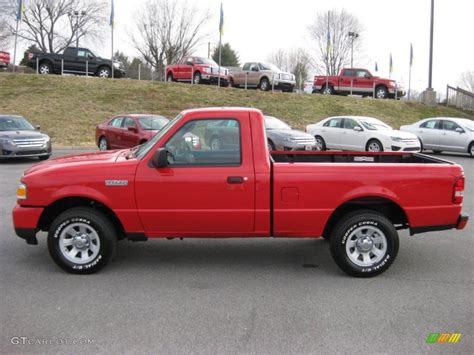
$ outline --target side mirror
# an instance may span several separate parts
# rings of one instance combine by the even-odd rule
[[[132,126],[130,126],[126,129],[129,131],[136,133],[138,131],[136,127]]]
[[[454,130],[458,133],[464,133],[464,130],[462,128],[458,127]]]
[[[164,148],[159,148],[154,154],[152,158],[152,163],[153,167],[158,168],[163,168],[168,166],[168,151]]]
[[[38,124],[36,127],[37,132],[38,130],[39,132],[41,128]]]
[[[353,130],[359,132],[363,131],[361,130],[363,129],[359,126],[354,126]]]

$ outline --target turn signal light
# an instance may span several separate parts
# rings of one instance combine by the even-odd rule
[[[27,189],[25,184],[20,184],[17,189],[16,196],[17,194],[17,199],[22,200],[26,200],[27,198]]]
[[[453,203],[457,204],[461,204],[463,202],[464,192],[464,185],[465,181],[464,177],[461,177],[457,178],[454,185],[453,194]]]

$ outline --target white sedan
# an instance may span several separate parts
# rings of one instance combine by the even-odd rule
[[[410,125],[401,126],[400,130],[413,133],[418,136],[422,144],[422,149],[433,150],[436,154],[443,151],[460,152],[468,153],[474,158],[474,121],[468,119],[443,117],[436,117],[424,119]]]
[[[306,127],[306,131],[315,137],[318,150],[334,149],[358,151],[364,151],[379,152],[383,151],[420,152],[421,148],[420,142],[416,135],[411,133],[394,130],[389,126],[376,118],[356,116],[340,116],[338,117],[330,117],[322,121],[315,124],[311,124]]]

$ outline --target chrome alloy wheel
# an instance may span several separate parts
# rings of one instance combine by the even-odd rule
[[[61,233],[59,237],[59,247],[62,254],[68,261],[77,264],[85,264],[94,260],[98,255],[100,248],[100,240],[97,231],[88,224],[80,222],[68,225]]]
[[[99,150],[102,151],[106,151],[108,147],[107,140],[103,137],[102,137],[99,142]]]
[[[99,71],[99,75],[98,76],[102,78],[108,78],[110,75],[110,71],[108,69],[104,68]]]
[[[319,137],[314,138],[316,139],[316,150],[318,151],[322,151],[324,147],[324,144],[321,138]]]
[[[49,65],[43,64],[45,65],[41,65],[39,69],[39,73],[43,75],[51,74],[50,73],[50,69]]]
[[[374,141],[375,142],[371,142],[368,147],[368,151],[371,152],[380,152],[382,150],[380,145],[379,143]]]
[[[351,233],[347,239],[346,248],[346,253],[351,262],[360,267],[369,267],[381,261],[386,254],[387,250],[387,240],[385,234],[378,228],[374,226],[361,226],[351,232]]]
[[[381,88],[376,91],[376,96],[378,99],[382,99],[386,98],[386,93],[385,89]]]
[[[330,86],[326,86],[326,88],[325,86],[322,92],[325,95],[330,95],[332,94],[332,90]]]

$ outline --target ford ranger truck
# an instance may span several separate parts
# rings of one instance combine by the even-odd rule
[[[206,108],[182,112],[146,143],[134,148],[61,157],[34,166],[25,172],[17,191],[18,205],[12,210],[15,232],[29,244],[38,244],[36,234],[40,231],[47,231],[47,243],[52,259],[62,268],[70,273],[85,274],[96,272],[109,262],[115,251],[117,242],[123,239],[142,241],[153,238],[314,238],[323,237],[329,240],[331,253],[338,266],[351,276],[370,277],[384,272],[395,260],[400,245],[397,230],[406,229],[412,234],[438,230],[463,229],[469,218],[461,213],[464,187],[464,176],[462,167],[444,160],[415,153],[399,153],[284,151],[268,152],[263,115],[259,110],[246,108]],[[203,135],[224,122],[239,129],[226,131],[221,141],[238,143],[211,148]],[[202,146],[196,151],[186,137],[190,134],[199,136]]]
[[[229,73],[228,69],[221,66],[220,69],[218,64],[214,60],[201,57],[187,57],[182,59],[179,63],[166,66],[165,70],[166,74],[166,80],[169,82],[190,82],[196,84],[200,84],[204,83],[211,84],[217,84],[220,76],[220,86],[229,86]]]
[[[366,69],[359,69],[352,68],[348,69],[342,69],[339,76],[314,76],[313,93],[319,92],[324,94],[333,95],[333,94],[346,95],[352,94],[366,96],[374,96],[379,99],[392,98],[400,98],[406,94],[406,93],[402,85],[394,80],[381,78],[374,76]]]

